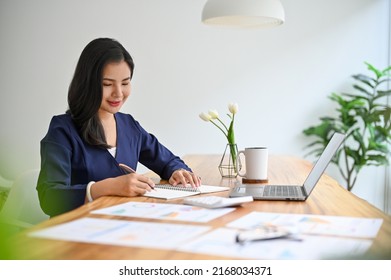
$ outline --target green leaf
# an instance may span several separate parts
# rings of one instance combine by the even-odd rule
[[[353,149],[349,147],[345,147],[345,151],[346,155],[353,159],[355,167],[356,166],[360,166],[364,164],[365,164],[365,158],[362,158],[358,150]]]
[[[367,85],[372,88],[374,88],[376,84],[376,80],[368,76],[362,74],[358,74],[356,75],[352,75],[352,77],[356,80],[361,82]]]
[[[229,143],[231,144],[235,144],[234,126],[234,121],[232,118],[232,120],[229,127],[227,136],[228,140]]]
[[[359,98],[366,101],[367,103],[372,97],[372,95],[368,96],[368,97],[366,96],[354,94],[347,93],[343,93],[343,95],[352,99],[357,98]]]
[[[332,93],[329,97],[329,99],[333,100],[331,101],[336,101],[337,103],[341,105],[345,104],[345,100],[344,99],[341,95],[336,93]]]
[[[370,165],[381,166],[390,164],[389,163],[389,161],[387,157],[383,155],[371,155],[367,157],[369,158],[368,159],[367,164]]]
[[[382,70],[382,73],[385,77],[385,75],[389,75],[388,71],[389,73],[391,70],[391,66],[388,66],[388,67]]]
[[[389,128],[381,126],[375,126],[375,141],[378,142],[387,142],[387,139],[390,138],[391,134],[391,132]]]
[[[314,141],[305,146],[305,149],[307,149],[320,144],[323,144],[324,141],[320,140],[315,140],[317,141]]]
[[[331,123],[337,120],[336,118],[330,117],[322,117],[319,119],[323,122],[327,122]]]
[[[376,89],[377,88],[381,87],[379,86],[385,83],[387,84],[388,83],[391,81],[391,76],[387,76],[389,77],[383,77],[378,80],[376,85]]]
[[[365,154],[367,150],[366,145],[362,136],[358,129],[355,129],[352,134],[355,141],[359,144],[359,148],[361,149],[363,154]]]
[[[369,91],[364,88],[357,85],[353,85],[353,89],[354,88],[360,91],[361,92],[362,92],[369,96],[372,95],[372,92]],[[373,88],[372,86],[371,88]]]
[[[368,150],[375,151],[379,152],[379,153],[387,155],[389,151],[387,144],[383,143],[379,143],[375,141],[371,140],[368,144]]]
[[[367,65],[368,69],[369,70],[373,72],[373,74],[374,72],[378,80],[381,76],[382,78],[383,73],[382,75],[382,71],[379,70],[370,64],[366,62],[364,63]]]
[[[303,131],[304,134],[308,136],[310,135],[317,136],[322,139],[327,139],[328,136],[333,128],[333,124],[327,121],[323,121],[323,122],[316,126],[312,126],[304,130]]]
[[[378,93],[375,95],[373,99],[375,100],[381,98],[389,96],[391,96],[391,90],[381,91],[380,90],[376,92]]]

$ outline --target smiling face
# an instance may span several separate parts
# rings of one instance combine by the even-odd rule
[[[130,94],[131,90],[131,71],[129,66],[123,59],[122,61],[109,63],[104,67],[102,75],[102,100],[100,108],[98,113],[101,119],[106,117],[110,114],[114,114],[118,112],[127,99]]]

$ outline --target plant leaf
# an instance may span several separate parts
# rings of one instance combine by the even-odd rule
[[[368,76],[362,74],[358,74],[356,75],[352,75],[352,76],[354,79],[359,81],[367,85],[372,88],[374,88],[376,84],[376,80]]]
[[[360,91],[361,92],[362,92],[369,96],[372,95],[372,92],[370,92],[364,88],[359,86],[360,85],[353,85],[353,89],[354,88]],[[372,87],[371,87],[372,89],[374,88]]]
[[[366,62],[364,63],[367,65],[368,69],[369,70],[373,72],[373,74],[374,72],[378,80],[381,76],[382,78],[383,73],[382,75],[382,71],[379,70],[372,65]]]

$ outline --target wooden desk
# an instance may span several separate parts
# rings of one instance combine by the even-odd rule
[[[207,225],[217,228],[253,211],[307,214],[316,214],[357,217],[382,218],[383,222],[381,228],[368,253],[364,258],[380,258],[391,259],[391,217],[343,188],[332,178],[324,174],[309,198],[304,202],[280,201],[255,201],[239,207],[233,212],[207,223]],[[115,246],[30,238],[24,233],[14,240],[12,259],[141,259],[145,260],[150,259],[225,259],[222,257],[167,250]],[[271,156],[269,160],[269,184],[302,184],[311,169],[311,164],[305,160],[283,156]],[[89,211],[130,201],[165,202],[164,200],[141,197],[132,198],[118,197],[102,197],[73,211],[59,216],[35,226],[32,230],[51,226],[83,217],[98,217],[89,213]],[[188,155],[183,158],[191,168],[202,177],[203,184],[233,187],[237,179],[222,179],[217,168],[220,156],[216,155]],[[150,219],[120,218],[129,220],[161,222],[166,223],[167,221],[154,220]],[[182,199],[166,201],[168,203],[181,203]],[[223,192],[218,195],[228,196],[228,192]],[[149,176],[154,176],[151,172]]]

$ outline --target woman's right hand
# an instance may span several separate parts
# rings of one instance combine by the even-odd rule
[[[112,186],[115,193],[114,195],[131,197],[136,196],[143,195],[147,192],[152,191],[155,185],[153,181],[149,177],[136,173],[129,174],[117,177],[117,184]]]
[[[153,181],[149,178],[143,175],[135,173],[131,173],[113,178],[104,179],[104,180],[96,182],[90,186],[90,190],[91,196],[93,200],[94,200],[102,196],[112,195],[117,196],[131,197],[143,195],[147,192],[152,191],[155,185]],[[88,200],[86,197],[86,203]]]

